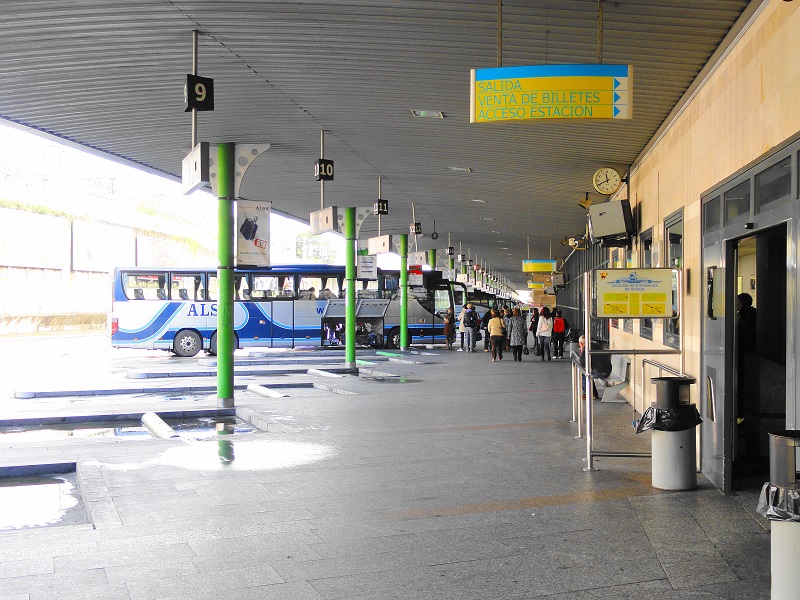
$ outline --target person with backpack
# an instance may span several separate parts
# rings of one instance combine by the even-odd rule
[[[491,343],[490,336],[488,330],[488,323],[492,317],[491,313],[493,309],[488,309],[484,314],[482,318],[480,327],[484,331],[483,335],[484,345],[484,352],[489,352]]]
[[[561,310],[556,309],[552,329],[553,354],[554,358],[563,358],[563,353],[566,331],[569,327],[569,324],[563,316]]]
[[[460,320],[465,334],[466,350],[468,352],[475,352],[475,333],[480,322],[472,304],[468,303],[460,316]]]

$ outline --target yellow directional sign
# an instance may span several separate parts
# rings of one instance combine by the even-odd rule
[[[550,273],[556,270],[556,260],[534,260],[528,259],[522,261],[522,272],[531,273]]]
[[[568,118],[591,119],[632,119],[632,65],[579,64],[575,65],[549,65],[472,69],[470,96],[471,104],[470,123],[515,120]]]

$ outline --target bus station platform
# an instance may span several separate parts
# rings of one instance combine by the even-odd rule
[[[0,430],[0,600],[92,598],[136,600],[197,598],[306,600],[363,599],[577,600],[654,598],[677,599],[769,599],[770,539],[768,524],[754,513],[759,487],[725,496],[700,475],[697,490],[670,493],[651,487],[649,459],[600,457],[593,472],[584,471],[585,443],[571,419],[569,360],[540,361],[531,355],[518,364],[510,355],[493,364],[486,352],[462,353],[436,348],[396,361],[371,361],[372,374],[341,374],[336,380],[348,393],[303,386],[273,398],[237,388],[235,402],[240,417],[259,427],[249,432],[223,432],[203,439],[142,437],[43,436],[51,421],[163,411],[215,411],[215,394],[198,393],[169,398],[157,393],[3,399],[2,419],[34,425],[36,436],[11,435],[21,427]],[[649,451],[648,434],[634,435],[629,405],[595,403],[595,448],[608,451]],[[80,507],[49,518],[21,518],[39,502],[26,494],[51,469],[63,471],[75,471],[65,484]]]

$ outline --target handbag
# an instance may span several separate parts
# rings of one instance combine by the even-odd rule
[[[475,341],[480,341],[482,340],[482,336],[480,332],[480,330],[476,330],[475,335],[474,337]]]
[[[522,351],[524,355],[529,355],[529,350],[527,346],[523,346],[523,347]]]

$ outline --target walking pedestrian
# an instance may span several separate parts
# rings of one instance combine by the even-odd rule
[[[551,353],[550,346],[553,322],[550,313],[549,308],[544,307],[541,312],[538,322],[537,331],[537,338],[539,343],[542,360],[543,362],[545,359],[545,352],[547,355],[547,360],[551,361]]]
[[[511,317],[508,322],[507,330],[510,347],[513,355],[514,361],[522,361],[522,350],[525,343],[527,331],[525,325],[525,318],[522,316],[519,308],[514,308]]]
[[[488,323],[487,331],[491,340],[492,362],[501,361],[505,344],[505,337],[504,333],[505,327],[504,322],[497,310],[492,310],[490,319]]]

